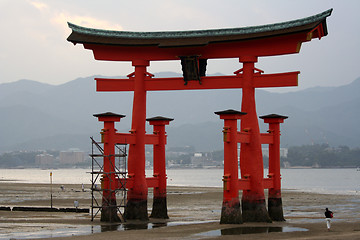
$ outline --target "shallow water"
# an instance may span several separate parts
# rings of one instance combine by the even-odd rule
[[[343,194],[360,195],[360,171],[354,168],[350,169],[281,169],[282,181],[282,189],[292,189],[300,191],[323,193],[336,193]],[[49,183],[49,173],[52,172],[53,184],[84,184],[89,183],[91,178],[90,169],[57,169],[53,170],[31,169],[0,169],[0,181],[16,181],[26,183]],[[207,187],[222,187],[222,183],[223,169],[167,169],[167,184],[170,186],[184,186]],[[152,176],[152,170],[146,170],[146,176]],[[264,176],[267,176],[269,170],[265,169]]]
[[[78,226],[59,224],[38,224],[40,223],[35,224],[29,223],[25,224],[19,223],[12,223],[11,225],[5,224],[0,224],[0,239],[27,239],[44,238],[61,237],[65,237],[77,235],[85,235],[91,233],[91,226],[84,226],[78,225]]]
[[[216,237],[228,235],[237,235],[252,234],[261,233],[282,232],[289,232],[304,231],[308,231],[308,229],[296,227],[290,227],[287,226],[283,227],[239,227],[223,229],[209,231],[197,234],[195,234],[195,236],[212,237]]]
[[[123,231],[145,229],[149,229],[168,226],[181,225],[185,223],[183,222],[174,222],[170,223],[146,223],[118,224],[96,225],[79,225],[49,224],[28,224],[25,225],[21,224],[11,224],[13,228],[19,228],[19,231],[3,233],[0,233],[0,239],[34,239],[41,238],[64,237],[82,235],[86,235],[103,232],[114,231]],[[308,231],[304,228],[292,227],[285,227],[240,227],[216,230],[195,234],[198,237],[232,235],[237,235],[261,233],[280,232]],[[201,223],[198,221],[196,222],[185,222],[187,224]],[[1,226],[0,224],[0,230],[5,228],[8,226]]]
[[[114,224],[92,225],[77,225],[55,224],[25,223],[27,224],[19,223],[20,224],[14,223],[9,224],[5,223],[0,223],[0,240],[11,239],[34,239],[41,238],[64,237],[74,236],[81,235],[87,235],[95,233],[107,232],[112,231],[126,231],[133,230],[150,229],[169,226],[192,224],[207,223],[214,222],[216,221],[188,221],[184,222],[172,222],[136,223]]]

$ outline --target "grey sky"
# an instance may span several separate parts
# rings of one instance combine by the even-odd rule
[[[88,27],[132,31],[184,30],[239,27],[281,22],[310,16],[334,7],[333,15],[328,18],[329,35],[320,40],[314,39],[310,42],[303,44],[300,53],[296,55],[260,58],[256,66],[268,73],[292,71],[300,70],[299,87],[284,90],[297,90],[315,86],[337,86],[347,84],[360,77],[359,57],[360,53],[360,1],[354,0],[331,1],[327,0],[257,0],[253,1],[235,0],[216,1],[212,0],[184,0],[180,1],[170,0],[141,1],[109,0],[97,1],[91,0],[0,0],[0,27],[1,31],[0,58],[0,83],[11,82],[21,79],[29,79],[52,84],[60,84],[77,78],[98,74],[110,76],[126,75],[133,71],[130,62],[103,62],[95,61],[90,51],[83,49],[82,45],[74,46],[65,40],[71,31],[67,26],[67,21]],[[227,60],[213,60],[209,62],[208,72],[230,74],[241,67],[236,58]],[[180,62],[151,62],[150,72],[170,71],[181,72]]]

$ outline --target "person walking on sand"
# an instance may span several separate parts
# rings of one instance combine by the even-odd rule
[[[326,207],[325,215],[327,226],[328,231],[330,231],[331,225],[331,218],[333,218],[333,212],[331,211],[327,208]]]

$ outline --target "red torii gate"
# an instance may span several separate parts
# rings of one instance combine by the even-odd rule
[[[268,184],[263,179],[263,162],[261,148],[262,141],[257,117],[255,99],[255,88],[272,87],[297,86],[299,71],[276,74],[264,74],[262,70],[255,68],[258,57],[299,53],[301,44],[315,38],[320,38],[327,35],[326,18],[331,15],[332,9],[307,18],[281,23],[252,27],[210,30],[161,32],[132,32],[101,30],[82,27],[69,23],[72,32],[67,40],[75,44],[80,43],[87,49],[92,50],[96,60],[121,61],[131,61],[136,71],[128,75],[126,79],[112,79],[96,78],[97,84],[97,91],[134,91],[133,107],[131,132],[133,141],[129,148],[128,169],[132,182],[128,192],[128,200],[124,218],[131,219],[147,219],[147,199],[148,187],[145,172],[145,147],[147,136],[145,132],[146,114],[146,91],[242,88],[243,93],[241,111],[247,115],[241,116],[241,130],[247,132],[246,140],[241,140],[240,167],[242,179],[246,179],[247,186],[242,195],[242,221],[270,221],[265,202],[264,189],[267,185],[274,188],[275,183]],[[216,59],[219,58],[238,58],[244,67],[234,72],[234,76],[217,76],[213,77],[205,76],[207,59]],[[165,60],[181,60],[184,78],[156,78],[146,70],[151,61],[162,61]],[[224,189],[224,198],[222,212],[222,223],[237,223],[241,222],[239,215],[240,206],[238,194],[239,184],[233,186],[230,190]],[[224,176],[224,182],[228,177],[238,179],[237,174],[230,176]],[[242,113],[233,114],[236,121]],[[230,163],[225,156],[225,165]],[[221,119],[225,116],[219,112]],[[274,196],[281,197],[278,192]],[[230,154],[225,149],[225,155]],[[161,195],[166,198],[166,193]],[[231,191],[230,195],[225,191]]]

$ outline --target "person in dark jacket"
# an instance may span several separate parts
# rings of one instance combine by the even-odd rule
[[[333,218],[333,212],[331,211],[327,208],[326,207],[325,215],[327,226],[328,231],[330,231],[331,223],[331,218]]]

